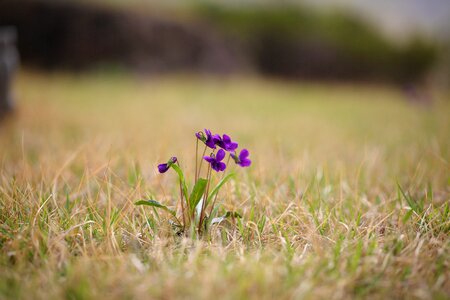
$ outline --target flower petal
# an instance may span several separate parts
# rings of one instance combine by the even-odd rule
[[[219,170],[219,166],[217,162],[215,161],[211,163],[211,168],[217,172],[221,171]]]
[[[216,144],[214,140],[210,137],[208,137],[208,138],[205,142],[205,143],[208,147],[212,149],[216,149]]]
[[[245,160],[240,160],[242,161],[238,164],[242,167],[249,167],[251,164],[251,160],[249,159],[243,159]]]
[[[217,165],[217,170],[215,171],[224,171],[226,168],[226,164],[222,162],[218,162]]]
[[[202,157],[205,158],[203,159],[210,163],[212,163],[216,160],[214,158],[207,156]]]
[[[231,139],[230,136],[229,136],[225,134],[223,134],[223,138],[222,139],[225,144],[227,144],[231,143]]]
[[[232,142],[227,145],[227,150],[229,151],[233,151],[238,148],[238,143],[234,142]]]
[[[249,156],[249,152],[248,150],[244,148],[245,149],[242,149],[239,155],[240,160],[244,160],[245,159]]]
[[[169,167],[167,163],[162,163],[164,164],[160,164],[159,163],[158,168],[159,173],[165,173],[169,168]]]
[[[221,141],[221,138],[219,134],[216,134],[212,136],[212,140],[217,144]]]
[[[216,161],[220,162],[221,161],[224,159],[225,155],[225,151],[222,149],[221,149],[217,152],[216,157]]]

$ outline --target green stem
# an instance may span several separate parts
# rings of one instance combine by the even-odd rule
[[[203,158],[205,155],[207,148],[206,144],[200,161],[200,165],[198,171],[197,178],[200,177],[201,170],[203,162]]]
[[[199,220],[199,229],[198,227],[199,234],[200,234],[202,227],[204,215],[204,210],[205,212],[207,197],[208,199],[210,185],[212,169],[210,164],[207,172],[207,186],[205,192],[203,196],[204,196],[202,204],[201,212]]]
[[[186,226],[185,217],[184,201],[183,196],[182,187],[181,180],[179,183],[181,199],[180,198],[181,203],[182,213],[183,226],[183,230],[184,230]]]
[[[216,201],[217,198],[220,191],[218,191],[214,197],[211,207],[210,211],[210,215],[211,215],[215,205]],[[226,165],[229,166],[229,162],[231,157],[231,155],[229,154]],[[226,172],[227,171],[223,172],[221,180],[222,179],[225,177]]]
[[[181,203],[183,216],[183,223],[185,222],[185,218],[184,214],[185,214],[183,201],[183,197],[185,199],[186,203],[188,206],[189,207],[188,195],[185,194],[182,187],[182,183],[181,180],[179,180],[180,186]],[[179,162],[178,160],[176,163],[181,169]],[[186,225],[185,223],[184,226]],[[191,221],[190,219],[189,221]]]
[[[195,162],[195,183],[197,182],[198,178],[198,139],[196,139],[196,145]]]

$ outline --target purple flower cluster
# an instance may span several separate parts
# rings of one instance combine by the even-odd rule
[[[204,156],[203,159],[207,161],[211,166],[212,169],[218,172],[226,170],[226,164],[222,161],[226,155],[226,150],[229,154],[238,165],[242,167],[247,167],[251,165],[251,161],[249,158],[248,160],[249,152],[247,149],[242,149],[239,155],[236,154],[236,150],[238,147],[238,143],[231,140],[231,136],[224,134],[221,136],[218,134],[212,134],[210,130],[205,129],[204,133],[200,131],[201,132],[196,133],[196,137],[201,141],[208,147],[212,149],[216,149],[218,145],[220,148],[215,156],[213,152],[210,156]]]

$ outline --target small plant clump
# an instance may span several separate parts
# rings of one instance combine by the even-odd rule
[[[226,174],[227,166],[231,160],[241,167],[249,167],[252,163],[249,157],[249,151],[244,148],[237,154],[238,143],[233,141],[229,135],[212,134],[210,130],[206,129],[196,133],[195,181],[192,189],[190,193],[186,182],[186,178],[181,168],[177,157],[171,157],[167,162],[158,165],[158,169],[159,173],[164,173],[172,168],[178,175],[180,190],[180,195],[179,202],[181,209],[181,216],[175,211],[153,199],[144,200],[140,200],[135,203],[137,205],[146,205],[165,210],[171,214],[175,222],[171,222],[176,229],[177,235],[188,235],[193,236],[197,234],[201,236],[208,232],[211,225],[220,223],[228,217],[236,218],[241,216],[236,212],[227,211],[224,215],[218,217],[218,208],[216,204],[217,197],[222,186],[234,176],[234,173]],[[213,189],[211,183],[215,173],[221,173],[221,177]],[[198,147],[199,141],[205,145],[201,159],[198,159],[199,155]],[[203,161],[207,162],[206,177],[201,177],[202,172]],[[211,150],[209,156],[205,155],[208,149]],[[228,154],[227,163],[223,161]]]

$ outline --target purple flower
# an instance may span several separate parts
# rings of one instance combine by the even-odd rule
[[[219,138],[221,137],[218,135],[213,135],[210,130],[206,129],[204,129],[205,133],[201,132],[201,131],[196,133],[196,137],[200,140],[205,143],[205,145],[212,149],[216,149],[216,144]]]
[[[213,169],[218,172],[223,171],[226,169],[226,164],[222,162],[225,156],[225,151],[221,149],[219,149],[219,150],[215,156],[213,154],[210,156],[204,156],[204,159],[208,162],[209,162],[212,168]]]
[[[227,151],[233,151],[238,148],[238,143],[232,141],[230,137],[228,135],[224,134],[223,135],[221,139],[219,135],[218,137],[217,135],[218,139],[216,143],[218,146],[226,150]]]
[[[238,157],[235,153],[232,153],[230,154],[236,163],[242,167],[247,167],[251,165],[251,161],[252,160],[248,159],[249,153],[247,149],[242,149]]]
[[[175,157],[171,157],[167,163],[160,164],[158,165],[158,169],[159,173],[165,173],[171,166],[173,164],[177,162],[177,158]]]

